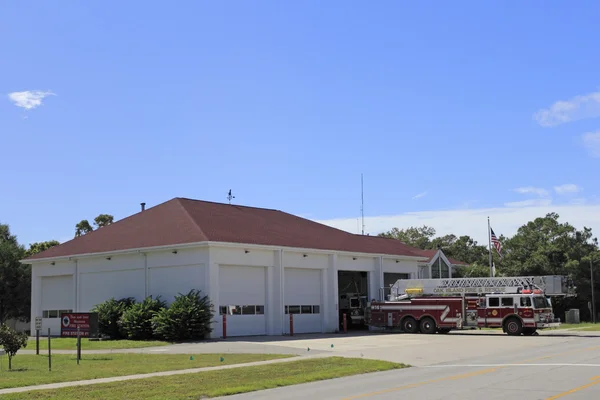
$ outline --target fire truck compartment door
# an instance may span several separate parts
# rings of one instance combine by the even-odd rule
[[[394,318],[394,313],[390,312],[388,312],[387,315],[387,326],[391,327],[393,326]]]

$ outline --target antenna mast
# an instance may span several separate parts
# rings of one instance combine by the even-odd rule
[[[364,199],[363,180],[363,175],[361,172],[361,206],[362,224],[362,235],[364,235],[364,230],[365,226],[364,219]]]

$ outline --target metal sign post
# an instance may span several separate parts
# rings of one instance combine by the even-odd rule
[[[39,355],[39,344],[40,332],[42,328],[42,317],[36,317],[35,320],[36,340],[36,355]]]

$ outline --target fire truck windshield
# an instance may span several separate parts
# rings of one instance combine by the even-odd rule
[[[534,308],[539,309],[546,308],[550,308],[551,306],[545,296],[534,296],[532,300],[533,300],[533,304]]]

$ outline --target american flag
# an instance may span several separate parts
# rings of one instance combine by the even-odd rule
[[[496,236],[493,230],[493,229],[490,228],[491,234],[491,241],[494,246],[496,249],[500,257],[501,260],[502,258],[502,245],[498,238]]]

